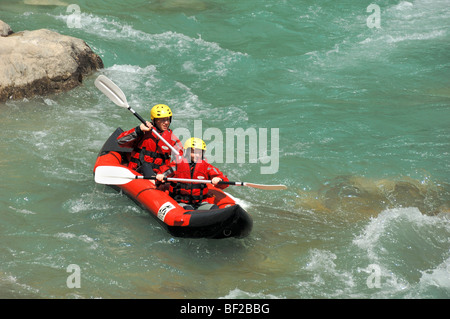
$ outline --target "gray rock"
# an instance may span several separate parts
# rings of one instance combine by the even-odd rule
[[[103,63],[100,57],[92,51],[90,47],[81,39],[63,35],[46,29],[13,33],[6,37],[0,37],[0,102],[4,102],[9,99],[18,99],[27,98],[37,95],[45,95],[69,90],[81,84],[85,76],[103,67]]]

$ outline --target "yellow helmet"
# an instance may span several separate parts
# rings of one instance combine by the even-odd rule
[[[170,121],[172,116],[172,112],[171,110],[167,105],[163,104],[158,104],[152,107],[150,114],[151,114],[151,118],[152,122],[155,118],[163,118],[170,117]]]
[[[206,149],[206,144],[202,139],[193,137],[189,139],[185,142],[184,147],[185,150],[189,148],[202,149],[204,152]]]

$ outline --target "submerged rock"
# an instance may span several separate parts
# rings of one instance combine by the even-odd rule
[[[37,95],[44,95],[69,90],[81,84],[84,76],[90,74],[94,71],[103,68],[103,63],[100,57],[92,51],[90,47],[81,39],[63,35],[46,29],[30,31],[23,31],[0,37],[0,103],[10,99],[19,99],[31,97]]]
[[[339,176],[323,185],[316,191],[303,191],[299,192],[297,202],[299,206],[305,209],[320,212],[335,212],[339,211],[350,212],[355,212],[364,216],[376,216],[382,211],[386,209],[405,207],[417,207],[423,214],[430,215],[434,215],[443,214],[450,211],[450,185],[442,183],[425,182],[406,177],[402,177],[398,179],[373,179],[356,176]]]
[[[206,3],[202,0],[158,0],[151,2],[150,6],[153,10],[160,11],[178,11],[182,10],[195,11],[202,11],[207,9]]]
[[[52,5],[63,6],[67,6],[68,4],[69,3],[58,0],[24,0],[24,3],[28,5],[36,5],[47,6]]]

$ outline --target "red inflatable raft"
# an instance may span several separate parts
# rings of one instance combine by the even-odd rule
[[[113,188],[124,193],[158,220],[161,224],[172,236],[192,238],[226,238],[231,237],[242,238],[247,236],[251,231],[253,222],[249,214],[230,197],[224,192],[207,183],[210,202],[216,204],[220,209],[204,210],[185,210],[173,199],[168,194],[167,190],[157,188],[153,180],[143,179],[136,179],[122,185],[108,185]],[[118,128],[104,144],[97,158],[94,168],[94,175],[96,167],[105,166],[115,166],[127,168],[128,161],[131,150],[119,147],[117,143],[117,136],[124,131]],[[136,175],[142,175],[131,170]]]

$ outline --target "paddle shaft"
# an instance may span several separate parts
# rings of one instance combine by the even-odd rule
[[[129,106],[126,108],[132,113],[146,126],[147,126],[146,121],[134,110]]]
[[[178,182],[198,183],[212,183],[212,180],[202,180],[192,179],[176,178],[172,178],[166,177],[163,179],[167,181]],[[235,185],[240,186],[244,186],[245,183],[243,182],[220,181],[219,181],[218,184]],[[152,176],[153,177],[140,176],[136,175],[134,179],[156,179],[156,177]]]
[[[262,189],[274,190],[281,189],[286,189],[286,185],[264,185],[245,182],[227,181],[219,181],[218,184],[227,185],[244,186]],[[212,185],[212,180],[187,179],[181,178],[174,178],[164,177],[164,181],[175,182],[200,183],[211,183]],[[134,179],[156,179],[156,176],[148,177],[139,175],[135,175]]]
[[[212,180],[202,180],[194,179],[176,178],[164,177],[165,182],[166,181],[177,182],[199,183],[212,183]],[[155,180],[156,178],[156,176],[146,177],[148,176],[135,175],[134,179],[150,179]],[[230,182],[220,181],[219,184],[238,185],[234,183],[240,183],[238,182]]]
[[[126,167],[114,166],[101,166],[96,168],[95,173],[95,181],[100,184],[117,185],[121,185],[126,184],[136,179],[151,179],[155,180],[157,176],[149,176],[136,175]],[[286,185],[266,185],[250,183],[246,182],[242,182],[220,181],[219,184],[223,184],[241,186],[245,186],[249,187],[269,190],[273,190],[286,189]],[[165,177],[164,179],[165,181],[176,182],[199,183],[212,183],[212,180],[193,179],[179,178],[175,178]]]

